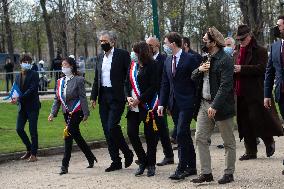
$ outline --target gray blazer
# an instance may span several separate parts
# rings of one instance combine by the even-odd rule
[[[80,99],[81,106],[81,110],[83,111],[84,116],[89,116],[90,114],[87,101],[85,87],[84,82],[84,78],[80,76],[74,76],[72,79],[67,82],[66,97],[66,102],[65,102],[69,109],[71,109],[74,104],[75,100]],[[61,102],[56,93],[55,95],[54,102],[52,106],[51,113],[54,117],[56,117],[58,113],[61,103]],[[62,106],[62,109],[63,113],[66,113],[66,110],[64,106]]]

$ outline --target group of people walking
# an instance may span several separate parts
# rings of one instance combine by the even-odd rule
[[[259,45],[247,25],[239,25],[236,34],[236,40],[240,43],[233,49],[233,39],[224,37],[215,27],[208,28],[202,40],[204,44],[202,50],[207,55],[203,57],[190,49],[190,41],[175,32],[171,32],[165,35],[163,49],[167,56],[160,53],[160,42],[152,36],[145,41],[134,43],[131,54],[121,49],[115,48],[116,36],[112,31],[104,31],[100,33],[99,40],[104,53],[99,57],[95,69],[95,76],[90,97],[92,108],[96,108],[99,103],[99,112],[104,133],[108,146],[109,154],[112,162],[104,171],[109,172],[122,169],[121,151],[124,157],[124,168],[130,167],[134,160],[134,154],[126,142],[121,129],[120,121],[127,102],[127,134],[134,151],[138,158],[136,162],[138,166],[135,176],[141,175],[147,170],[147,177],[155,176],[156,170],[156,165],[161,166],[174,163],[174,155],[170,140],[166,114],[171,114],[175,127],[175,137],[178,147],[178,161],[177,168],[169,178],[173,180],[180,180],[198,173],[196,166],[196,150],[201,167],[199,176],[190,181],[194,183],[210,182],[214,180],[212,172],[210,150],[211,136],[216,125],[219,129],[223,142],[225,153],[225,167],[223,176],[218,180],[218,184],[224,184],[234,181],[234,176],[236,157],[236,143],[234,133],[235,124],[233,119],[236,114],[240,140],[244,139],[246,152],[238,160],[244,160],[257,159],[257,138],[259,137],[265,142],[267,158],[275,153],[275,142],[272,136],[283,136],[283,129],[277,113],[272,95],[273,87],[275,83],[275,95],[283,120],[284,112],[284,78],[283,74],[284,56],[282,48],[284,36],[284,16],[280,16],[277,23],[282,39],[272,44],[269,60],[267,56],[267,50]],[[88,168],[92,168],[97,159],[81,135],[79,126],[82,121],[86,121],[90,114],[84,84],[84,78],[78,75],[75,59],[69,57],[62,60],[62,71],[65,76],[57,80],[56,93],[48,120],[52,121],[56,117],[61,105],[66,125],[64,131],[65,151],[60,174],[67,174],[71,156],[73,138],[88,160]],[[21,158],[36,162],[37,146],[37,121],[40,105],[37,90],[38,75],[31,71],[29,65],[32,61],[25,55],[21,62],[22,72],[16,78],[16,82],[20,88],[22,95],[17,98],[13,98],[11,102],[19,104],[19,111],[17,123],[17,131],[27,149],[27,153]],[[165,158],[157,164],[156,157],[157,145],[160,138]],[[139,137],[139,125],[143,121],[146,144],[145,149]],[[192,119],[196,119],[195,146],[192,139],[190,127]],[[24,130],[24,124],[29,120],[32,141],[30,142]]]

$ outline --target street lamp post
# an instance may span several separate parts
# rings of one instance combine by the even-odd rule
[[[157,2],[157,0],[151,0],[152,5],[153,17],[153,18],[154,34],[156,38],[160,40],[159,26],[158,17]]]

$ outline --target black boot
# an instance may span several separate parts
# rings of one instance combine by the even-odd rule
[[[68,172],[68,167],[62,166],[61,168],[61,172],[59,174],[61,175],[69,173]]]
[[[156,170],[155,166],[148,166],[147,176],[150,177],[155,175],[155,170]]]
[[[135,176],[138,176],[143,174],[146,168],[146,165],[144,164],[140,164],[139,167],[135,173]]]

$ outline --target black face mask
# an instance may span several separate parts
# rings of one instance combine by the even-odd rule
[[[106,52],[108,52],[112,47],[111,48],[110,43],[103,43],[105,44],[101,44],[101,48]]]

